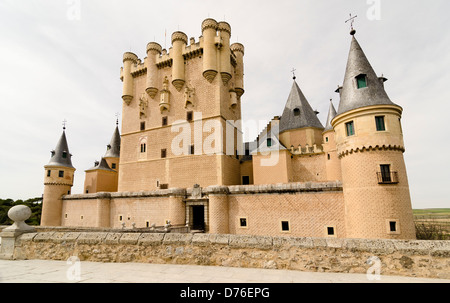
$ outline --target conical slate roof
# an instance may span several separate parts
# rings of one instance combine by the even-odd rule
[[[113,135],[110,143],[107,147],[107,151],[105,155],[103,156],[106,158],[118,158],[120,157],[120,153],[121,137],[120,135],[118,126],[117,126]]]
[[[341,93],[341,99],[338,111],[338,114],[340,114],[359,108],[375,105],[395,105],[389,98],[380,79],[377,76],[358,42],[352,34],[352,40],[347,64],[344,81]],[[357,89],[356,78],[361,75],[365,75],[366,77],[367,87]]]
[[[330,101],[330,106],[329,111],[325,128],[324,132],[327,131],[332,130],[333,128],[331,124],[331,121],[336,117],[337,113],[335,108],[331,100]]]
[[[72,155],[70,154],[66,137],[65,130],[63,130],[63,132],[59,140],[55,149],[51,152],[52,154],[51,158],[47,166],[53,166],[73,168],[71,160]]]
[[[316,112],[312,108],[296,82],[294,81],[291,91],[282,116],[280,120],[280,132],[295,129],[310,127],[324,128],[317,116]]]
[[[94,167],[91,168],[87,170],[86,169],[86,173],[88,171],[99,170],[103,170],[115,172],[115,171],[110,168],[107,162],[103,157],[100,162],[96,162]]]

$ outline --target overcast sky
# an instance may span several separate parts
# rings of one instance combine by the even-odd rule
[[[103,156],[115,128],[115,113],[122,109],[122,85],[119,76],[123,52],[132,51],[144,60],[147,42],[154,41],[170,48],[170,36],[177,29],[198,40],[203,20],[209,17],[230,23],[232,30],[232,43],[239,42],[245,45],[245,94],[242,99],[242,113],[245,120],[268,120],[277,115],[281,115],[292,85],[291,69],[296,68],[297,81],[313,108],[318,110],[321,121],[325,125],[330,97],[337,109],[340,97],[333,91],[342,84],[350,45],[349,24],[344,24],[350,13],[359,17],[355,20],[356,36],[377,74],[387,77],[386,89],[392,101],[404,108],[403,127],[406,149],[405,158],[414,208],[450,207],[448,190],[450,182],[449,130],[450,98],[450,17],[450,2],[446,0],[421,1],[401,0],[250,0],[242,1],[168,0],[162,1],[124,0],[0,0],[0,198],[24,199],[42,196],[44,168],[62,132],[62,120],[67,119],[67,136],[73,164],[77,169],[72,193],[83,193],[84,172]]]

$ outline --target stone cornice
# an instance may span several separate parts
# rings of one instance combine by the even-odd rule
[[[386,150],[393,151],[399,151],[403,153],[405,152],[405,147],[398,145],[378,145],[374,146],[365,146],[347,149],[338,153],[339,158],[342,158],[349,155],[350,154],[363,152],[370,151],[388,151]]]

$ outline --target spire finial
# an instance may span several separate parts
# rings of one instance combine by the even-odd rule
[[[67,130],[66,129],[67,120],[65,118],[63,121],[63,130]]]
[[[296,80],[296,75],[295,74],[296,70],[294,67],[291,72],[293,73],[293,79]]]
[[[353,22],[354,24],[355,18],[359,17],[357,15],[352,17],[352,15],[350,12],[350,19],[346,20],[345,23],[350,22],[351,26],[351,30],[350,33],[353,37],[355,35],[356,31],[353,27]]]
[[[116,126],[120,125],[119,124],[119,118],[120,114],[118,112],[115,114],[116,118]]]

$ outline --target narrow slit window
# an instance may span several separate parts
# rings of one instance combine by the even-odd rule
[[[144,143],[145,144],[141,144],[141,153],[145,153],[146,151],[146,144]]]
[[[146,126],[145,122],[141,122],[140,125],[140,130],[143,131],[145,130]]]
[[[272,140],[273,139],[269,138],[267,140],[267,147],[272,147]]]
[[[166,158],[167,156],[167,150],[166,149],[162,149],[161,152],[161,158]]]
[[[47,177],[50,177],[51,175],[51,170],[48,170],[47,173]]]
[[[162,126],[167,126],[168,124],[168,117],[163,117],[162,120]]]

